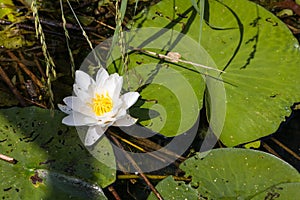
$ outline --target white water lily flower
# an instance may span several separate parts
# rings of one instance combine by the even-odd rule
[[[116,73],[111,75],[110,76],[104,68],[100,68],[96,76],[96,81],[83,71],[77,70],[75,74],[75,83],[73,86],[73,90],[76,96],[70,96],[63,99],[63,100],[66,105],[58,105],[60,109],[68,115],[61,122],[70,126],[89,126],[85,139],[85,146],[91,146],[102,136],[109,126],[129,126],[134,124],[138,119],[133,118],[127,113],[127,109],[133,105],[137,100],[139,96],[139,92],[130,92],[120,95],[123,82],[123,78]]]

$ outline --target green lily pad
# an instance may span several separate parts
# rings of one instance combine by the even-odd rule
[[[199,113],[199,108],[202,104],[201,96],[203,98],[201,91],[204,92],[204,85],[202,81],[201,75],[193,72],[187,72],[179,68],[175,69],[169,66],[160,67],[158,74],[153,78],[152,83],[142,90],[140,94],[143,100],[141,107],[134,107],[131,111],[132,116],[138,118],[140,124],[152,130],[160,133],[166,136],[175,136],[184,132],[191,128],[196,121]],[[142,84],[151,76],[151,71],[155,71],[157,65],[151,65],[145,66],[140,67],[138,66],[134,68],[134,73],[146,80]],[[133,85],[135,80],[130,77],[134,76],[132,72],[128,77],[129,84]],[[194,82],[187,81],[188,79],[192,81],[194,77]]]
[[[221,1],[213,0],[206,1],[202,32],[200,35],[200,17],[190,2],[181,0],[177,1],[164,0],[140,13],[133,22],[132,27],[163,27],[179,31],[197,41],[201,35],[201,44],[215,62],[219,69],[225,70],[226,74],[222,74],[226,93],[226,118],[220,139],[226,146],[233,146],[252,141],[275,132],[278,128],[280,123],[291,113],[291,106],[300,100],[300,76],[299,72],[300,52],[299,44],[285,25],[274,15],[258,5],[245,0],[225,0]],[[194,49],[190,48],[192,54],[200,56]],[[213,116],[224,113],[213,112],[208,116]],[[211,106],[209,100],[207,108]],[[210,95],[215,91],[209,91]]]
[[[110,73],[118,72],[124,76],[124,90],[131,91],[139,91],[141,96],[140,101],[136,104],[140,107],[133,107],[130,111],[131,115],[139,119],[139,123],[153,131],[158,132],[166,136],[175,136],[183,133],[190,129],[195,123],[199,115],[200,108],[202,107],[204,91],[206,86],[204,80],[206,78],[212,87],[220,81],[214,79],[214,71],[205,69],[201,67],[181,62],[170,62],[169,60],[138,51],[131,51],[133,47],[145,50],[153,54],[165,55],[169,52],[179,52],[182,60],[204,65],[214,68],[215,64],[205,50],[196,42],[190,38],[185,36],[179,32],[161,28],[146,28],[133,30],[123,33],[124,41],[127,41],[126,45],[132,48],[125,49],[129,54],[125,70],[124,64],[120,59],[122,49],[116,46],[106,64]],[[199,54],[192,54],[189,49],[193,49]],[[101,52],[101,47],[97,47],[95,52]],[[88,65],[87,61],[82,64],[82,68]]]
[[[52,117],[49,110],[34,107],[20,108],[0,109],[0,153],[11,157],[19,161],[15,164],[13,164],[0,160],[2,182],[0,184],[1,197],[12,199],[52,199],[57,197],[61,198],[88,199],[86,198],[106,199],[100,187],[105,187],[115,181],[116,173],[115,169],[110,168],[98,161],[90,154],[87,151],[80,140],[75,128],[66,126],[61,124],[62,117],[65,115],[55,110]],[[103,151],[98,153],[108,160],[114,160],[113,153],[111,146],[107,144],[106,148],[102,147]],[[104,137],[103,140],[108,140]]]
[[[300,175],[296,169],[289,165],[289,164],[274,156],[263,152],[246,149],[236,149],[227,148],[223,149],[216,149],[206,153],[197,154],[197,155],[187,160],[181,165],[181,169],[185,171],[187,176],[192,176],[191,186],[196,187],[201,196],[213,199],[235,199],[239,198],[243,199],[247,199],[263,192],[280,184],[285,183],[300,182]]]
[[[186,177],[191,177],[192,181],[187,184],[181,181],[175,181],[173,178],[169,177],[161,181],[156,187],[159,193],[166,199],[200,199],[228,199],[276,199],[280,197],[280,199],[293,199],[299,194],[300,178],[300,174],[291,166],[277,157],[263,152],[246,149],[238,149],[225,148],[221,149],[215,149],[209,152],[202,153],[198,153],[193,157],[188,159],[181,165],[181,169],[186,172]],[[154,194],[150,194],[149,199],[155,199]],[[190,198],[195,196],[199,198]]]
[[[300,184],[299,182],[297,183],[286,183],[280,184],[270,188],[267,190],[257,195],[253,198],[250,199],[254,200],[269,199],[271,200],[274,199],[279,200],[283,200],[294,199],[300,196]]]
[[[160,193],[163,197],[163,198],[167,200],[168,199],[192,199],[190,200],[198,199],[198,195],[197,191],[188,184],[186,184],[182,181],[179,181],[177,182],[170,176],[160,182],[156,187],[156,188]],[[147,199],[150,200],[156,200],[157,198],[152,192]]]

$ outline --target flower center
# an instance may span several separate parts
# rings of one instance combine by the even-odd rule
[[[106,113],[111,111],[113,106],[113,104],[112,100],[108,94],[107,92],[104,96],[104,94],[98,95],[100,94],[96,94],[96,97],[92,99],[92,106],[94,113],[98,116],[100,116]]]

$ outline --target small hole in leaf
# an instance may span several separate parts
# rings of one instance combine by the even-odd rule
[[[12,187],[8,187],[10,188],[4,188],[3,190],[4,192],[8,191],[12,189]]]
[[[0,143],[3,142],[7,141],[7,139],[3,139],[5,140],[0,140]]]

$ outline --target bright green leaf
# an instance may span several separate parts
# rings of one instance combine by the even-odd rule
[[[257,141],[251,142],[244,145],[244,147],[248,149],[253,148],[258,149],[261,145],[261,141],[259,140]]]
[[[245,0],[226,0],[220,1],[210,0],[206,1],[201,44],[216,63],[219,69],[224,69],[227,73],[222,75],[226,92],[226,118],[220,139],[226,146],[233,146],[252,141],[275,132],[281,123],[291,112],[290,106],[299,101],[300,97],[300,76],[299,72],[300,52],[299,44],[285,25],[271,13],[258,5]],[[133,27],[164,27],[179,31],[191,37],[197,42],[200,34],[199,29],[200,17],[190,2],[181,0],[177,1],[166,0],[146,9],[136,17]],[[209,116],[223,115],[222,111],[212,111]],[[200,56],[195,50],[190,53]],[[211,107],[209,99],[207,108]]]
[[[193,157],[188,159],[181,165],[181,169],[185,171],[187,176],[191,177],[192,181],[187,184],[181,181],[175,181],[173,178],[169,177],[161,181],[156,187],[159,193],[166,199],[242,199],[293,199],[299,195],[300,176],[296,169],[295,169],[288,164],[274,156],[263,152],[246,149],[238,149],[225,148],[221,149],[216,149],[209,152],[197,154]],[[156,199],[152,192],[148,199]]]
[[[297,183],[286,183],[280,184],[270,188],[263,192],[257,195],[253,198],[250,199],[252,200],[259,200],[263,199],[270,200],[274,199],[279,200],[293,200],[298,197],[300,196],[300,184],[299,182]]]
[[[202,107],[203,94],[206,86],[204,81],[204,77],[213,88],[216,83],[223,83],[214,78],[216,73],[211,70],[204,69],[199,66],[195,66],[179,62],[175,63],[167,62],[157,57],[141,53],[137,51],[131,53],[129,48],[126,52],[130,52],[127,65],[124,68],[124,63],[119,60],[121,50],[116,46],[107,64],[110,73],[117,72],[124,75],[124,90],[139,91],[141,96],[140,101],[136,104],[140,107],[134,107],[130,110],[131,115],[139,119],[139,123],[156,132],[158,132],[166,136],[174,136],[183,133],[191,128],[195,123],[199,115],[200,108]],[[178,52],[183,60],[215,68],[215,64],[205,50],[196,42],[188,37],[183,37],[184,35],[176,31],[160,28],[147,28],[143,29],[138,29],[123,33],[124,41],[128,41],[126,45],[132,47],[141,48],[149,52],[164,55],[168,52]],[[198,54],[190,53],[191,48]]]
[[[14,8],[14,5],[12,0],[1,0],[0,5],[0,19],[4,19],[4,17],[7,17],[8,20],[12,22],[14,22],[16,20],[15,17],[16,11],[12,8]]]
[[[182,181],[179,181],[177,182],[170,176],[160,182],[156,187],[156,188],[160,193],[164,199],[169,200],[173,199],[176,200],[182,200],[186,199],[190,200],[194,200],[198,199],[198,195],[197,191],[188,184],[186,184]],[[152,193],[151,193],[148,198],[148,200],[155,200],[158,198]]]
[[[275,188],[280,184],[287,183],[300,182],[300,175],[296,169],[280,159],[272,155],[258,151],[246,149],[240,149],[225,148],[221,149],[216,149],[209,152],[201,153],[187,160],[181,165],[181,169],[185,171],[187,176],[192,176],[191,186],[196,187],[202,197],[210,199],[248,199],[263,192],[264,193],[268,190]]]

